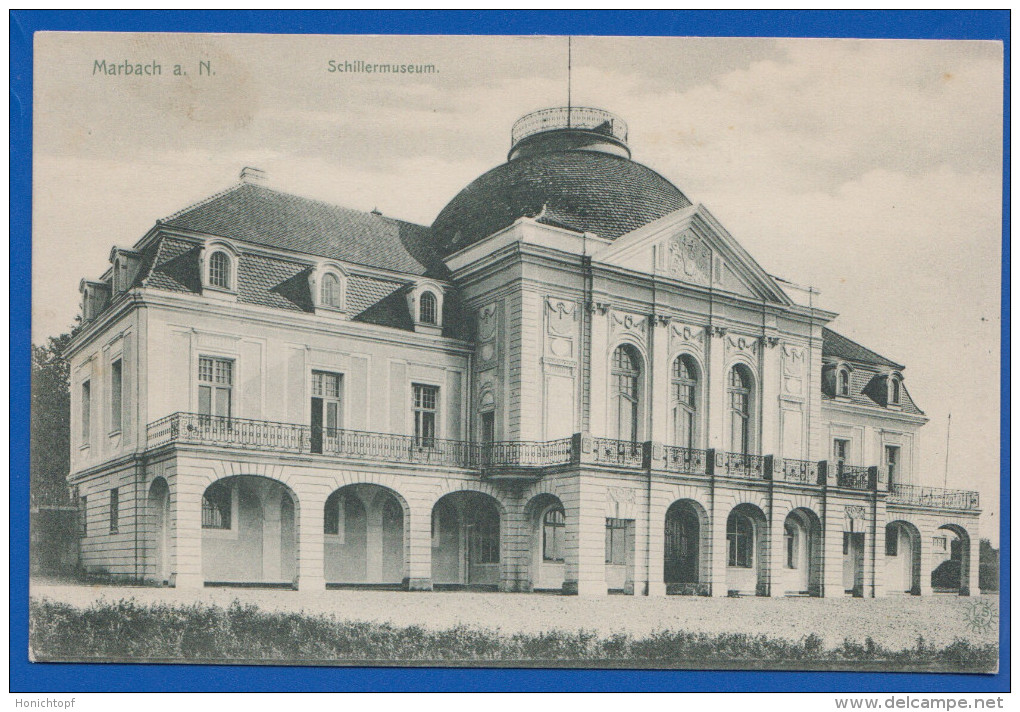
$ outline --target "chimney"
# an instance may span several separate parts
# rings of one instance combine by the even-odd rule
[[[243,183],[249,183],[253,184],[264,183],[267,177],[265,171],[257,168],[245,166],[240,173],[240,181]]]

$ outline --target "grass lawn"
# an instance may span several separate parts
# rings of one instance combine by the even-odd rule
[[[85,607],[33,597],[30,602],[30,643],[34,661],[86,661],[372,665],[683,668],[993,672],[997,666],[997,645],[958,639],[948,644],[932,644],[919,637],[913,645],[896,649],[885,647],[869,637],[831,646],[813,632],[797,640],[759,634],[694,632],[682,630],[663,630],[641,635],[587,631],[518,632],[510,634],[482,627],[461,625],[440,630],[415,625],[399,626],[384,622],[350,620],[323,613],[269,611],[236,601],[226,606],[206,603],[140,603],[134,600],[97,601]]]

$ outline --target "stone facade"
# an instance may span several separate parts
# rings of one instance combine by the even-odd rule
[[[961,594],[977,592],[978,506],[976,494],[921,487],[917,433],[926,420],[903,386],[902,367],[828,330],[836,315],[817,306],[817,293],[783,284],[764,272],[705,208],[656,187],[680,208],[654,212],[632,229],[582,230],[547,204],[468,244],[457,244],[459,209],[447,209],[436,223],[452,234],[427,258],[429,229],[322,205],[244,184],[158,223],[132,250],[113,250],[110,269],[100,281],[82,283],[84,325],[69,349],[72,395],[72,485],[80,502],[82,563],[90,574],[179,586],[259,584],[318,589],[328,586],[487,587],[508,591],[557,590],[573,594],[874,596],[931,593],[931,570],[947,561],[958,568]],[[217,204],[237,198],[298,217],[287,241],[216,226]],[[414,251],[366,259],[334,233],[346,229],[368,241],[421,239]],[[544,160],[538,135],[528,134],[528,150],[514,161]],[[627,161],[616,135],[611,161]]]

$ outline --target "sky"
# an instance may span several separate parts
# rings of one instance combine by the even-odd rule
[[[704,204],[769,273],[821,290],[820,306],[840,313],[832,327],[906,367],[906,388],[930,419],[921,434],[921,478],[924,484],[981,490],[985,513],[982,535],[997,540],[1002,180],[1002,46],[992,42],[580,37],[573,39],[571,89],[573,104],[610,109],[628,121],[633,158],[664,175],[695,202]],[[33,342],[68,330],[79,308],[78,280],[104,272],[112,245],[131,246],[159,219],[232,184],[244,165],[266,170],[269,187],[428,225],[462,186],[506,159],[512,122],[529,111],[567,103],[567,40],[561,37],[415,37],[40,33],[35,36],[33,227]],[[435,66],[431,74],[330,73],[329,60]],[[160,76],[110,76],[96,71],[96,61],[160,64]],[[947,418],[952,412],[949,464],[946,470]]]

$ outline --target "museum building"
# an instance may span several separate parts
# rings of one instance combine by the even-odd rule
[[[260,170],[244,169],[239,184],[158,221],[133,247],[114,247],[102,278],[82,281],[82,325],[69,347],[72,438],[70,483],[78,502],[81,565],[91,577],[175,586],[260,585],[299,588],[391,587],[418,590],[469,587],[598,595],[884,596],[932,593],[932,571],[947,566],[959,594],[977,593],[978,493],[925,486],[917,437],[927,418],[908,393],[903,367],[830,329],[836,314],[819,306],[817,292],[767,274],[714,217],[661,175],[632,160],[624,121],[603,110],[571,107],[528,113],[513,126],[508,160],[462,189],[427,227],[269,189]]]

